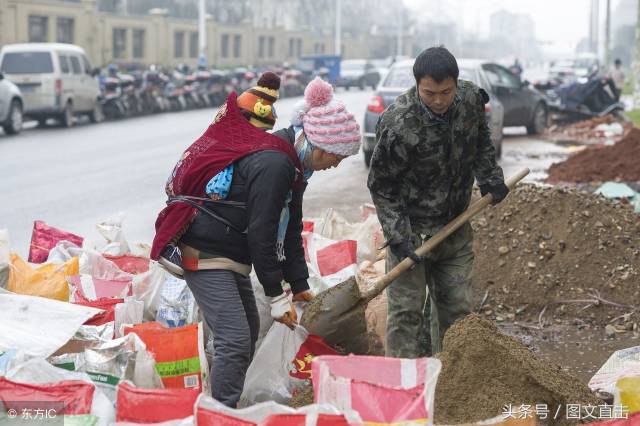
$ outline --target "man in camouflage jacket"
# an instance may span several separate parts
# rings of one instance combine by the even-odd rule
[[[471,278],[473,266],[472,231],[470,224],[466,223],[424,258],[415,255],[415,249],[468,207],[475,177],[483,194],[491,193],[496,204],[508,194],[501,168],[497,165],[484,108],[490,97],[485,91],[468,81],[458,80],[459,70],[454,56],[443,47],[433,47],[418,55],[413,70],[417,85],[400,96],[380,117],[376,130],[377,143],[372,158],[368,184],[389,248],[387,252],[387,271],[408,256],[418,263],[416,267],[395,280],[388,288],[387,356],[414,358],[440,352],[444,333],[454,321],[471,312]]]

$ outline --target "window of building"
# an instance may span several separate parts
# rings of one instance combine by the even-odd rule
[[[113,28],[112,33],[113,57],[116,59],[120,59],[125,57],[126,51],[126,37],[127,33],[126,29],[122,28]]]
[[[293,57],[295,53],[295,39],[291,38],[289,40],[288,57]]]
[[[133,29],[133,58],[144,58],[145,54],[145,37],[146,33],[144,29]]]
[[[184,54],[184,40],[185,36],[184,32],[180,31],[176,31],[174,34],[174,56],[177,58],[182,58]]]
[[[69,64],[68,57],[64,55],[58,55],[58,58],[60,66],[61,72],[65,74],[69,74],[70,72],[70,68]]]
[[[264,36],[260,36],[259,38],[258,47],[258,56],[259,58],[263,58],[265,55],[265,41],[266,41]]]
[[[75,56],[70,56],[71,66],[74,74],[82,74],[82,70],[79,59]]]
[[[199,36],[198,32],[191,32],[190,35],[189,51],[191,59],[192,58],[196,58],[198,57],[199,49]]]
[[[240,58],[241,56],[241,48],[242,36],[240,35],[235,35],[234,38],[234,42],[233,46],[234,56],[236,58]]]
[[[302,39],[297,39],[296,46],[296,56],[298,57],[302,56]]]
[[[273,58],[275,55],[275,38],[273,37],[269,37],[268,40],[268,57]]]
[[[221,38],[221,55],[224,59],[229,57],[229,35],[227,34],[223,34]]]
[[[29,15],[28,20],[29,42],[48,42],[48,17],[43,16]]]
[[[72,44],[74,41],[74,18],[68,18],[58,17],[57,20],[57,27],[56,38],[57,42],[62,43],[67,43]]]

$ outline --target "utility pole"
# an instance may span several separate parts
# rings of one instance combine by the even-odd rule
[[[605,25],[605,44],[604,48],[605,52],[605,67],[608,68],[611,63],[611,58],[610,56],[611,52],[610,47],[611,49],[611,19],[610,0],[606,0]]]
[[[206,40],[207,36],[206,31],[206,11],[205,0],[199,0],[198,33],[199,37],[199,52],[198,67],[206,68],[207,63],[206,58],[206,47],[207,43]]]
[[[632,76],[634,84],[634,108],[640,108],[640,2],[638,2],[636,13],[637,17],[635,33],[635,44],[633,64],[633,76]]]
[[[591,52],[597,55],[598,54],[599,40],[599,0],[591,0],[590,21],[589,48]]]
[[[399,56],[403,56],[403,9],[400,4],[398,7],[398,11],[399,15],[398,17],[397,40],[397,50],[396,55]]]
[[[336,0],[336,5],[335,3],[336,11],[335,34],[335,42],[334,51],[336,56],[341,56],[342,46],[341,23],[341,6],[342,0]]]

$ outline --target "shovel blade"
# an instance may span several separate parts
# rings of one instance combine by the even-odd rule
[[[347,353],[364,354],[369,353],[369,343],[365,313],[366,304],[363,305],[359,288],[354,277],[318,294],[307,306],[300,322],[303,327],[311,333],[322,337],[331,345],[343,350]]]

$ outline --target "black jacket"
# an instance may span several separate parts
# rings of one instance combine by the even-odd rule
[[[244,264],[252,264],[259,280],[263,286],[267,296],[273,297],[282,293],[281,282],[284,280],[290,284],[295,294],[309,289],[307,281],[308,275],[301,235],[302,229],[302,201],[305,188],[293,192],[290,204],[290,218],[284,243],[285,261],[279,263],[276,252],[277,232],[282,209],[295,177],[295,166],[285,153],[277,151],[260,151],[237,161],[229,194],[226,200],[246,203],[246,209],[215,202],[207,202],[206,207],[217,215],[222,217],[235,226],[231,227],[199,210],[182,239],[184,243],[198,250],[214,256],[225,257]],[[273,133],[293,144],[294,140],[294,130],[290,128]]]

